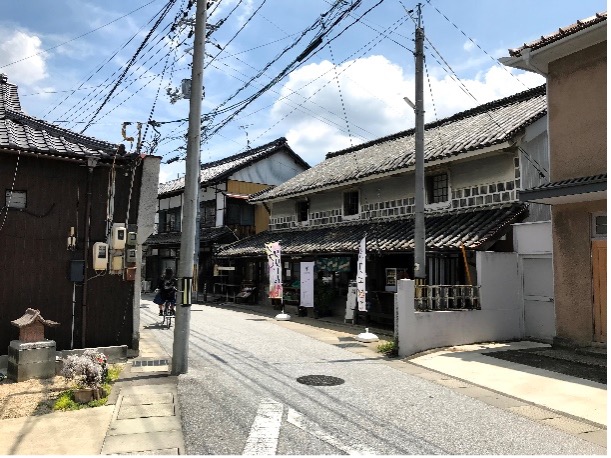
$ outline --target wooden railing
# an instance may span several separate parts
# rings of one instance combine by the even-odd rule
[[[477,310],[481,309],[479,297],[479,286],[463,285],[415,285],[415,293],[414,304],[417,311],[467,310]]]

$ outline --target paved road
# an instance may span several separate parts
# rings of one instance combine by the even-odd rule
[[[182,413],[187,454],[228,455],[330,455],[353,454],[387,455],[442,454],[460,455],[605,454],[605,449],[567,434],[465,396],[439,385],[405,373],[375,359],[370,359],[279,326],[274,320],[243,312],[196,305],[192,311],[189,372],[179,377],[179,401]],[[309,386],[297,382],[297,378],[308,375],[322,375],[340,378],[345,383],[335,386]],[[171,352],[172,331],[159,329],[160,342]],[[152,309],[142,309],[143,324],[156,322],[158,318]]]

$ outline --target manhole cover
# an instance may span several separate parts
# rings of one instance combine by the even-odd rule
[[[297,378],[297,382],[307,385],[314,386],[333,386],[343,384],[345,381],[342,379],[337,377],[322,375],[308,375]]]

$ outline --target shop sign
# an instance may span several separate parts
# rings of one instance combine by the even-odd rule
[[[314,307],[314,262],[300,262],[300,305],[303,307]]]
[[[357,287],[357,302],[359,311],[366,311],[366,251],[366,237],[363,237],[360,243],[357,264],[357,275],[356,279]]]
[[[269,278],[270,282],[268,295],[270,299],[282,299],[283,297],[282,275],[281,254],[281,247],[279,242],[265,243],[265,250],[268,258],[269,274]]]

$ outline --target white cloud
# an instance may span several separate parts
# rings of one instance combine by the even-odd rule
[[[0,68],[0,72],[6,73],[9,78],[9,82],[20,85],[31,86],[47,77],[47,70],[46,61],[49,55],[41,48],[42,42],[39,37],[24,30],[10,30],[0,26]]]
[[[293,149],[312,165],[324,159],[326,153],[350,146],[350,140],[337,87],[333,65],[327,61],[300,68],[291,74],[272,110],[272,124],[283,118],[284,133]],[[354,145],[414,127],[414,113],[402,99],[406,95],[414,101],[414,77],[403,73],[402,68],[382,56],[372,56],[344,63],[337,68],[345,108]],[[434,71],[425,82],[425,123],[447,117],[459,112],[527,89],[544,83],[544,79],[538,75],[508,70],[497,65],[487,68],[470,79],[462,79],[465,90],[453,79]],[[296,110],[295,105],[303,105],[303,109]]]
[[[474,49],[475,47],[475,45],[473,41],[469,40],[463,44],[463,49],[468,52]]]

